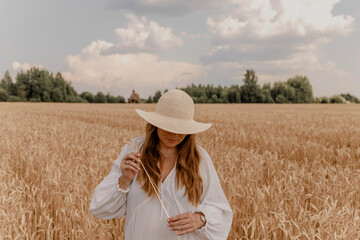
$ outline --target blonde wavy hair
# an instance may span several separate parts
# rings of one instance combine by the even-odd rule
[[[177,146],[176,177],[176,187],[179,189],[185,187],[184,198],[187,194],[189,200],[195,207],[199,204],[203,191],[203,184],[199,169],[200,161],[200,156],[196,146],[195,135],[191,134],[185,136],[184,140],[179,144]],[[159,139],[157,132],[157,127],[154,126],[148,123],[146,127],[146,135],[144,143],[141,148],[141,160],[153,182],[158,186],[161,180],[161,173],[160,169],[163,163],[163,158],[158,149]],[[137,177],[137,179],[144,191],[152,198],[156,196],[149,179],[144,171],[140,171]]]

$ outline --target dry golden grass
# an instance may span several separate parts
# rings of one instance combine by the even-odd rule
[[[234,212],[233,226],[228,239],[360,239],[360,105],[196,105],[196,119],[203,122],[211,122],[215,125],[208,131],[198,135],[198,141],[210,154],[217,170],[225,193]],[[154,110],[155,105],[149,105],[22,103],[0,103],[0,239],[123,239],[123,220],[100,221],[89,213],[88,208],[95,186],[108,174],[123,145],[123,141],[144,134],[145,123],[134,112],[135,107],[147,110]]]

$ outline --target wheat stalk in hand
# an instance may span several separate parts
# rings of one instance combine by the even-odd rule
[[[143,164],[141,160],[140,163],[146,174],[156,194],[156,195],[160,202],[162,207],[164,210],[168,218],[170,217],[163,203],[163,202],[160,197],[157,188],[158,190],[158,188],[152,180],[149,174]],[[127,144],[132,147],[135,153],[138,153],[138,143],[135,142],[135,146],[133,146],[131,142],[129,142],[123,141]]]

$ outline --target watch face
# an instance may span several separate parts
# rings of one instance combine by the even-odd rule
[[[206,221],[206,220],[204,216],[202,215],[200,215],[201,220],[204,224]]]

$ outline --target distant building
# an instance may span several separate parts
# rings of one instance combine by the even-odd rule
[[[128,99],[128,103],[140,103],[140,99],[139,94],[134,91],[136,90],[133,90],[131,95]]]

